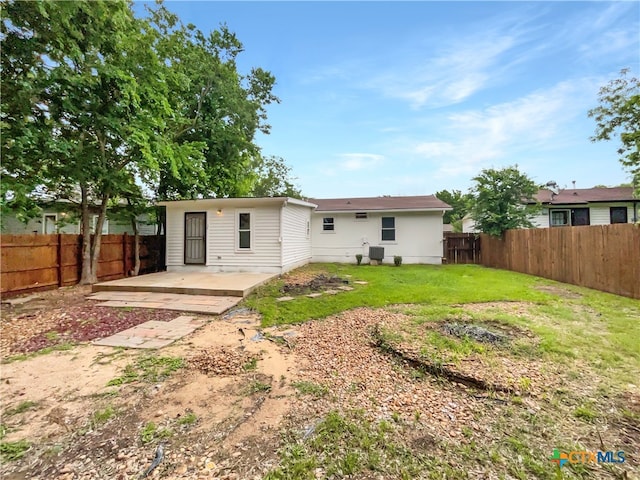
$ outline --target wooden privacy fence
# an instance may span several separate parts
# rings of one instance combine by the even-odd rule
[[[73,285],[79,281],[81,272],[81,235],[54,234],[50,235],[0,235],[1,267],[1,296],[7,296],[34,291]],[[98,280],[109,280],[127,276],[134,267],[134,236],[124,235],[102,235],[100,257],[98,268]],[[164,237],[150,236],[140,236],[140,274],[164,268]]]
[[[480,238],[477,234],[469,233],[460,233],[444,232],[444,256],[448,264],[466,264],[471,263],[473,264],[480,263],[480,248],[481,242]]]
[[[506,231],[503,238],[493,237],[481,233],[482,251],[481,263],[486,266],[516,271],[630,297],[640,299],[640,227],[632,224],[616,224],[612,225],[544,228]]]

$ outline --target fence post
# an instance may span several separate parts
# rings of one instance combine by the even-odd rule
[[[58,233],[57,236],[56,254],[57,258],[57,283],[59,288],[63,286],[63,268],[62,261],[63,257],[62,252],[62,234]]]
[[[123,275],[124,277],[128,277],[129,268],[128,267],[128,235],[125,231],[122,236],[123,254]]]

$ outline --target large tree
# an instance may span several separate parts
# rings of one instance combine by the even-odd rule
[[[461,220],[470,210],[473,198],[473,195],[469,193],[463,193],[459,190],[443,190],[436,193],[436,197],[451,206],[453,210],[445,212],[443,219],[443,224],[452,224],[455,231],[461,231]]]
[[[250,164],[258,150],[252,139],[257,128],[267,131],[265,106],[276,99],[270,93],[275,79],[267,72],[256,68],[248,77],[238,74],[234,60],[242,48],[235,36],[224,28],[207,36],[190,26],[185,27],[161,6],[149,11],[149,19],[135,18],[129,1],[82,0],[73,2],[6,2],[2,11],[3,54],[2,59],[3,92],[2,99],[2,208],[12,208],[25,218],[33,214],[38,192],[50,198],[73,200],[80,205],[82,232],[82,283],[96,282],[102,229],[107,209],[117,199],[128,201],[136,183],[144,182],[164,198],[190,198],[209,195],[229,195],[250,191]],[[92,217],[97,212],[99,216],[92,236]]]
[[[588,112],[589,117],[593,117],[597,124],[595,134],[590,140],[595,141],[611,140],[611,138],[620,135],[620,146],[618,150],[620,161],[631,173],[635,187],[635,194],[640,198],[640,80],[636,77],[627,77],[629,69],[622,69],[619,78],[613,80],[601,88],[598,95],[600,104]]]
[[[259,157],[253,164],[254,173],[256,177],[250,194],[255,197],[276,197],[280,196],[285,197],[302,198],[302,193],[298,187],[294,184],[295,179],[292,175],[291,168],[282,157],[271,156],[267,157]]]
[[[192,25],[183,25],[176,16],[162,6],[149,12],[152,23],[159,35],[154,47],[169,67],[168,80],[171,85],[170,104],[176,115],[167,125],[167,133],[178,144],[199,145],[201,156],[176,159],[174,168],[162,168],[157,188],[157,196],[161,199],[237,196],[249,195],[252,187],[252,163],[261,156],[253,136],[259,131],[268,133],[270,128],[266,121],[266,106],[279,100],[271,93],[276,79],[262,68],[254,68],[245,76],[238,71],[235,61],[244,48],[236,36],[224,25],[207,36]]]
[[[538,190],[536,184],[525,174],[521,173],[516,165],[499,169],[483,169],[479,175],[473,178],[475,184],[471,190],[474,198],[471,210],[471,215],[476,224],[476,228],[482,232],[495,236],[501,236],[507,229],[528,228],[534,227],[529,220],[536,208],[527,202],[534,202],[534,196]]]

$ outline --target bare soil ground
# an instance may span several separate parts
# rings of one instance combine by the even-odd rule
[[[158,444],[164,444],[164,458],[149,478],[181,478],[258,479],[277,466],[284,432],[309,433],[329,411],[361,410],[371,421],[390,420],[412,426],[406,430],[406,443],[436,456],[442,445],[468,444],[468,436],[491,439],[500,434],[486,418],[500,418],[511,406],[498,395],[487,395],[462,383],[422,374],[406,359],[418,349],[409,338],[396,337],[391,345],[406,357],[379,347],[371,333],[377,328],[393,327],[400,332],[410,317],[395,310],[360,308],[295,327],[261,329],[258,315],[242,310],[220,317],[206,317],[208,324],[168,347],[151,353],[84,344],[0,365],[1,421],[7,443],[26,439],[30,445],[23,457],[0,465],[1,479],[138,479],[153,458]],[[137,309],[124,311],[95,306],[84,299],[87,289],[75,288],[46,293],[35,303],[2,310],[2,358],[5,362],[12,354],[33,351],[34,338],[85,342],[151,319],[172,319],[176,313]],[[506,386],[517,388],[517,378],[528,378],[527,392],[516,392],[533,416],[540,410],[540,400],[563,380],[534,360],[488,363],[480,358],[460,366],[458,372],[484,381],[510,372]],[[633,430],[621,428],[631,449],[640,444]],[[503,307],[525,316],[528,304],[511,302]],[[640,396],[619,399],[635,411],[640,411]],[[172,373],[162,371],[174,358],[183,360]],[[316,387],[316,394],[301,394],[300,384]],[[506,333],[527,339],[527,332],[515,328]],[[309,278],[290,278],[292,284],[308,283]],[[496,307],[496,303],[471,306],[476,309]],[[433,325],[424,324],[421,331],[437,328]],[[492,478],[483,471],[476,478]],[[324,472],[316,471],[316,478],[324,478]]]

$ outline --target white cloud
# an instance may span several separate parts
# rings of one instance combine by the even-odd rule
[[[367,169],[381,164],[384,160],[384,156],[376,154],[364,153],[346,153],[338,155],[341,159],[338,168],[349,171],[354,171]]]
[[[538,150],[570,140],[572,119],[584,116],[590,99],[584,92],[596,91],[598,82],[590,79],[562,82],[549,89],[534,92],[516,100],[495,105],[483,109],[466,111],[448,115],[445,129],[428,141],[416,142],[411,149],[412,154],[419,159],[435,162],[440,176],[475,173],[481,168],[493,162],[502,163],[517,163],[520,153],[534,149]]]

